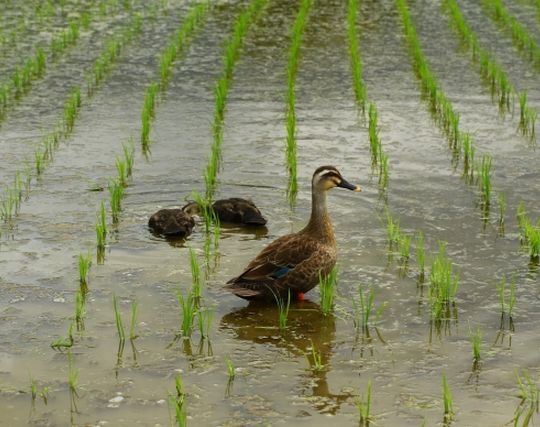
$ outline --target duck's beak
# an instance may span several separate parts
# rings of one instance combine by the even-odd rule
[[[338,187],[340,187],[351,190],[356,192],[360,192],[361,191],[361,187],[349,183],[349,182],[342,178],[340,184],[338,184]]]

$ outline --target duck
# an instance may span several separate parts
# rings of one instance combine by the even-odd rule
[[[190,235],[195,224],[194,217],[180,208],[165,208],[158,211],[149,218],[148,226],[154,234],[169,237],[185,238]]]
[[[333,188],[338,187],[358,192],[362,190],[359,186],[349,183],[341,174],[335,166],[321,166],[315,170],[311,180],[312,200],[311,216],[306,226],[300,231],[280,237],[264,248],[246,267],[240,275],[231,279],[226,283],[225,288],[236,296],[248,300],[272,300],[279,298],[295,297],[299,300],[303,299],[304,295],[319,283],[319,275],[328,275],[335,266],[337,255],[337,246],[333,228],[328,212],[326,200],[328,191]]]
[[[212,208],[221,222],[257,227],[261,227],[266,225],[267,221],[252,200],[236,197],[231,198],[217,200],[212,204]],[[196,202],[190,202],[181,209],[192,215],[196,214],[200,214],[200,208]]]

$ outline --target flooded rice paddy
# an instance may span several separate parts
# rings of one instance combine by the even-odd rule
[[[169,69],[171,73],[155,107],[148,153],[141,150],[141,112],[149,83],[160,81],[160,56],[194,4],[175,0],[167,2],[66,1],[63,9],[53,1],[40,9],[9,0],[1,17],[0,75],[6,83],[35,46],[45,46],[47,66],[18,97],[11,95],[0,124],[2,202],[7,201],[17,175],[30,178],[30,188],[23,192],[18,214],[3,213],[0,241],[0,426],[180,425],[174,407],[182,398],[188,426],[323,425],[435,426],[501,426],[509,424],[525,425],[528,412],[538,423],[537,398],[524,399],[517,374],[532,393],[540,383],[540,284],[538,258],[530,255],[532,237],[526,237],[516,215],[521,201],[532,228],[540,216],[540,158],[535,136],[521,132],[518,94],[514,94],[511,112],[502,112],[488,80],[482,78],[440,2],[428,0],[407,3],[423,54],[440,88],[459,116],[459,128],[474,140],[477,162],[486,154],[492,155],[491,190],[487,205],[483,187],[463,176],[462,165],[421,88],[397,4],[392,1],[361,1],[356,24],[366,96],[378,109],[378,135],[388,159],[388,186],[383,188],[370,151],[367,112],[364,118],[355,99],[349,50],[346,1],[312,0],[301,38],[295,87],[298,194],[293,204],[287,194],[286,121],[287,72],[291,33],[301,2],[268,0],[247,29],[230,81],[222,126],[221,157],[214,197],[251,197],[269,221],[264,231],[222,225],[217,246],[212,233],[208,266],[205,261],[206,235],[201,221],[187,240],[170,242],[152,235],[147,228],[148,217],[160,207],[181,206],[193,190],[205,194],[205,173],[215,135],[215,85],[223,73],[223,54],[238,16],[250,5],[248,1],[213,1]],[[310,178],[316,166],[335,164],[349,182],[363,186],[361,194],[334,189],[328,199],[339,250],[339,276],[333,312],[323,315],[318,288],[291,305],[286,329],[279,330],[276,305],[252,305],[224,291],[222,286],[274,238],[302,228],[310,214]],[[531,112],[540,109],[539,69],[526,52],[518,50],[504,24],[493,19],[489,3],[457,2],[480,46],[491,53],[519,94],[525,91]],[[202,337],[196,323],[191,338],[182,337],[178,290],[185,295],[192,286],[189,247],[197,254],[203,279],[201,305],[214,313],[208,337]],[[446,242],[446,255],[459,282],[456,295],[439,314],[430,298],[432,265],[439,252],[439,242]],[[111,222],[107,184],[116,173],[115,160],[131,136],[134,142],[134,163],[117,224]],[[134,14],[141,14],[141,26],[110,61],[96,89],[87,93],[88,78],[110,39],[132,25]],[[538,43],[540,36],[538,11],[532,1],[504,2],[505,7]],[[84,9],[92,17],[73,43],[55,57],[46,47]],[[358,303],[358,288],[374,290],[374,309],[385,306],[365,327],[357,327],[353,300]],[[81,321],[76,321],[75,307],[80,286],[78,256],[90,253],[92,258]],[[108,234],[103,263],[97,263],[95,225],[102,200],[106,206]],[[65,100],[80,85],[82,98],[72,131],[65,131]],[[45,136],[58,131],[58,141],[38,177],[35,156]],[[423,230],[426,254],[424,281],[418,267],[418,231]],[[119,342],[113,305],[115,295],[128,338]],[[361,421],[357,403],[365,399],[371,382],[371,404],[368,422]],[[387,215],[400,223],[400,244],[389,242]],[[445,374],[452,397],[452,409],[445,418],[442,379]],[[480,330],[480,360],[473,361],[472,336]],[[134,339],[129,339],[133,302],[137,304]],[[411,238],[410,254],[407,258],[402,236]],[[184,394],[177,392],[175,381],[180,373]],[[499,287],[507,281],[502,308]],[[60,338],[67,345],[53,349]]]

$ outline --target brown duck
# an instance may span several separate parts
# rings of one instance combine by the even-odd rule
[[[216,214],[220,222],[246,225],[249,226],[264,226],[267,221],[262,215],[260,211],[252,201],[248,199],[238,198],[229,198],[215,201],[212,205],[212,209]],[[190,202],[181,209],[193,215],[194,214],[200,214],[200,209],[196,202]]]
[[[170,208],[166,209],[162,209],[153,214],[149,219],[148,226],[153,233],[167,237],[176,237],[183,238],[190,235],[195,224],[193,217],[182,209],[178,208]]]
[[[340,187],[355,191],[361,191],[360,187],[351,184],[345,180],[334,166],[322,166],[315,170],[312,180],[312,210],[310,219],[306,227],[299,232],[283,236],[274,241],[259,253],[256,258],[249,263],[243,273],[227,282],[226,288],[239,297],[246,299],[273,299],[277,296],[284,297],[290,292],[291,296],[302,299],[303,294],[315,287],[319,281],[319,274],[327,275],[332,269],[336,261],[336,242],[332,225],[327,211],[326,196],[328,190],[335,187]]]

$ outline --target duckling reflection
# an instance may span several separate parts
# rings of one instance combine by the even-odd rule
[[[234,331],[238,340],[249,341],[259,344],[272,344],[280,348],[285,348],[294,356],[302,358],[314,348],[320,353],[323,369],[317,370],[313,368],[305,371],[300,377],[301,381],[300,394],[310,400],[315,408],[320,412],[335,414],[343,403],[354,395],[347,393],[335,394],[330,391],[327,379],[327,374],[330,369],[332,350],[336,330],[335,319],[332,315],[324,316],[321,311],[319,305],[308,300],[291,303],[287,324],[287,331],[284,335],[278,332],[276,307],[272,305],[263,305],[259,302],[253,301],[247,306],[223,316],[221,320],[220,328]]]

